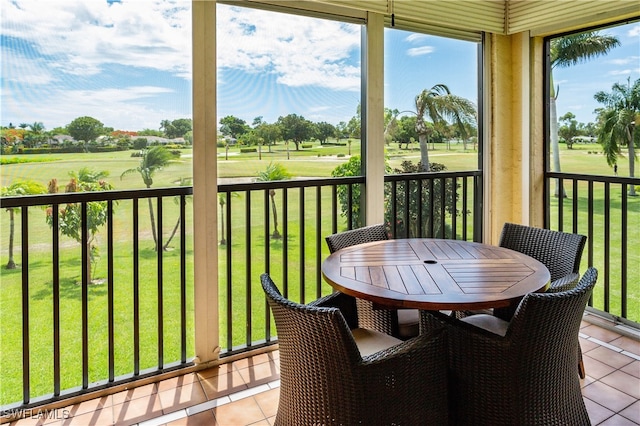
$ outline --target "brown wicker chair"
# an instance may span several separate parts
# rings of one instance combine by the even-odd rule
[[[582,253],[586,242],[586,236],[510,223],[505,223],[501,235],[499,245],[533,257],[542,263],[549,269],[551,276],[551,283],[547,292],[558,292],[568,290],[575,287],[580,277],[579,270]],[[515,311],[515,306],[510,308],[501,308],[493,310],[495,316],[509,321]],[[585,378],[586,374],[580,347],[578,345],[578,371],[580,378]]]
[[[274,316],[278,337],[280,356],[280,398],[275,424],[288,426],[321,425],[380,425],[401,424],[405,425],[428,424],[439,425],[446,424],[448,417],[448,383],[446,334],[442,328],[429,335],[422,335],[404,342],[379,332],[351,328],[357,322],[354,299],[341,293],[335,293],[306,305],[296,303],[283,298],[268,274],[262,274],[261,282]],[[398,344],[363,356],[354,335],[359,331],[393,341]]]
[[[576,353],[578,349],[578,334],[584,310],[597,278],[597,270],[590,267],[574,289],[555,293],[530,293],[524,297],[510,322],[485,314],[473,315],[460,320],[438,313],[424,314],[421,319],[431,329],[447,323],[449,338],[450,388],[452,424],[515,425],[589,425],[590,421],[581,395],[580,382],[575,373]],[[563,324],[557,327],[549,327],[548,324]]]
[[[414,337],[419,334],[419,311],[414,309],[393,310],[393,309],[375,309],[372,302],[360,299],[356,299],[359,325],[360,327],[374,330],[389,334],[404,339]],[[331,253],[343,248],[368,242],[387,240],[388,236],[387,230],[383,224],[377,224],[338,233],[327,236],[325,239]]]

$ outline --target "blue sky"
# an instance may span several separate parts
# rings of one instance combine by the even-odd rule
[[[161,120],[191,117],[191,28],[190,1],[123,0],[116,2],[101,0],[0,0],[1,72],[0,125],[43,122],[47,129],[68,124],[76,117],[87,115],[97,118],[107,126],[123,130],[158,129]],[[313,121],[346,122],[355,114],[360,95],[360,27],[356,25],[218,5],[218,116],[235,115],[250,123],[259,116],[269,123],[288,113],[295,113]],[[476,44],[392,30],[386,30],[385,106],[402,110],[413,110],[413,98],[422,90],[439,83],[447,84],[453,93],[476,102]],[[560,87],[558,115],[571,111],[583,122],[593,121],[594,93],[599,90],[609,90],[612,83],[640,78],[640,23],[609,31],[619,37],[623,44],[607,56],[573,68],[555,70],[555,78]]]

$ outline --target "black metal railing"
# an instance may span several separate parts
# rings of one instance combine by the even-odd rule
[[[1,198],[0,208],[16,211],[18,269],[2,271],[2,297],[14,297],[21,307],[14,325],[3,316],[3,342],[16,342],[9,356],[4,352],[0,366],[4,390],[9,382],[14,389],[1,395],[3,412],[39,405],[191,365],[194,356],[192,250],[192,211],[186,207],[193,188],[182,188],[92,192]],[[221,357],[228,356],[274,343],[275,332],[257,276],[268,271],[288,297],[305,303],[331,291],[319,274],[322,261],[329,253],[323,238],[327,235],[362,225],[363,177],[333,178],[219,185],[219,292]],[[478,238],[481,220],[480,171],[386,176],[385,219],[395,237],[429,236],[461,239]],[[61,232],[61,210],[68,205],[80,206],[79,241],[87,242],[92,230],[88,213],[100,206],[106,216],[104,228],[98,229],[95,243],[103,254],[97,267],[87,260],[93,248],[88,244],[80,244]],[[167,243],[176,233],[173,246]],[[49,227],[43,218],[49,213]],[[154,242],[152,226],[158,239]]]
[[[104,191],[1,198],[1,209],[19,211],[19,269],[2,272],[3,299],[14,297],[20,300],[20,318],[13,327],[8,304],[3,310],[2,400],[3,412],[69,397],[191,365],[187,315],[187,284],[188,243],[187,223],[191,216],[185,207],[193,188],[181,187],[170,189],[150,189],[131,191]],[[167,243],[163,243],[163,232],[168,204],[176,224],[178,250],[172,250],[169,260]],[[143,227],[139,206],[141,200],[147,200],[155,215],[157,242],[148,242],[149,224]],[[80,213],[75,236],[80,250],[74,249],[70,239],[60,229],[69,229],[70,208]],[[99,231],[103,242],[92,241],[92,217],[98,211],[104,218],[104,228]],[[100,280],[93,280],[98,245],[106,249],[106,264],[101,271]],[[72,374],[78,367],[69,368],[80,363],[79,375]],[[49,217],[47,230],[43,208]],[[172,320],[170,327],[164,325],[170,316]]]
[[[585,254],[582,258],[581,272],[589,266],[595,266],[599,271],[598,282],[589,305],[591,309],[608,315],[613,319],[637,327],[640,322],[640,245],[640,197],[630,194],[632,186],[640,188],[640,179],[636,178],[547,172],[546,185],[545,222],[546,228],[587,235]],[[565,197],[558,197],[555,193],[564,193]]]

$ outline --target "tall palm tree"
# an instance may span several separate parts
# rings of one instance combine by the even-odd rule
[[[626,145],[628,149],[629,165],[629,176],[634,178],[635,166],[635,151],[634,142],[636,122],[640,122],[640,79],[636,80],[632,86],[629,77],[626,85],[618,83],[613,84],[611,93],[600,91],[593,96],[597,101],[604,104],[607,108],[601,113],[602,127],[598,136],[598,141],[602,145],[609,165],[613,167],[617,162],[618,156],[622,156],[620,147]],[[628,195],[636,196],[635,185],[630,185]]]
[[[585,62],[590,59],[607,54],[611,49],[620,45],[620,41],[614,36],[604,35],[596,31],[589,31],[570,35],[553,39],[550,45],[550,63],[551,69],[549,77],[550,83],[550,140],[553,159],[552,164],[552,170],[555,172],[561,172],[560,163],[557,109],[556,102],[559,91],[559,89],[554,86],[553,69],[557,67],[561,68]],[[561,193],[558,180],[556,180],[555,196],[559,197],[562,192],[563,199],[566,195],[563,188]]]
[[[0,192],[3,197],[28,195],[43,194],[47,192],[47,189],[40,183],[33,181],[25,181],[20,180],[12,182],[8,187],[2,187]],[[14,231],[15,227],[14,222],[15,211],[19,209],[15,208],[6,208],[10,215],[9,230],[9,258],[5,269],[16,269],[16,264],[14,260]]]
[[[291,175],[287,172],[286,168],[279,163],[270,162],[266,169],[258,173],[257,181],[276,181],[289,179]],[[271,189],[269,193],[271,200],[272,211],[274,219],[274,231],[270,238],[278,239],[281,238],[278,228],[277,212],[275,200],[275,190]]]
[[[452,94],[447,86],[443,84],[437,84],[428,90],[424,90],[415,98],[416,112],[417,118],[415,127],[419,138],[421,157],[421,169],[426,172],[430,171],[428,152],[428,143],[437,126],[444,124],[450,119],[458,128],[461,136],[465,138],[467,134],[464,124],[475,121],[476,113],[476,109],[472,102],[464,98]],[[425,117],[429,118],[433,124],[425,122]]]
[[[126,170],[121,175],[121,179],[126,175],[134,173],[138,173],[142,176],[143,181],[147,188],[151,187],[153,183],[153,177],[157,171],[161,170],[169,164],[173,158],[172,154],[163,146],[156,146],[143,150],[141,160],[138,167]],[[158,239],[156,231],[155,219],[153,211],[153,207],[152,198],[148,198],[148,202],[152,234],[154,241],[154,250],[158,251]]]

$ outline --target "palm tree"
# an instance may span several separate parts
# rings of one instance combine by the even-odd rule
[[[422,171],[426,172],[430,171],[428,152],[428,143],[435,130],[436,126],[446,124],[448,120],[452,120],[459,130],[461,136],[465,138],[467,134],[464,124],[475,121],[476,109],[472,102],[464,98],[452,94],[447,86],[443,84],[437,84],[428,90],[424,90],[415,98],[416,112],[417,118],[415,127],[419,138],[421,157],[421,167]],[[425,116],[431,120],[432,124],[424,122]]]
[[[559,90],[554,87],[553,70],[556,67],[566,67],[584,62],[590,59],[607,54],[611,49],[619,45],[620,41],[614,36],[610,36],[604,35],[596,31],[589,31],[585,32],[561,37],[552,40],[550,46],[550,66],[551,68],[549,77],[550,83],[550,139],[553,158],[552,165],[553,172],[561,172],[560,164],[557,109],[556,102]],[[559,197],[561,192],[558,180],[556,180],[555,196]],[[562,198],[567,196],[562,188]]]
[[[278,163],[270,162],[266,169],[263,171],[258,173],[257,181],[276,181],[289,179],[291,175],[287,172],[285,167]],[[272,211],[274,218],[274,231],[271,237],[275,239],[282,238],[278,230],[277,212],[275,200],[275,190],[271,189],[269,193],[271,200]]]
[[[6,187],[2,187],[1,194],[3,197],[42,194],[46,193],[47,189],[41,184],[34,181],[24,181],[18,180]],[[16,269],[16,264],[14,260],[14,219],[16,208],[6,208],[10,215],[9,232],[9,259],[5,269]]]
[[[151,148],[143,150],[141,160],[139,166],[135,168],[126,170],[121,175],[121,179],[126,175],[133,173],[138,173],[142,176],[143,181],[147,188],[151,187],[153,183],[153,177],[155,173],[168,165],[171,161],[173,157],[171,153],[163,146],[155,146]],[[158,251],[158,238],[156,233],[155,216],[154,218],[152,198],[148,198],[148,202],[152,234],[154,242],[154,250]]]
[[[602,127],[598,136],[598,140],[603,147],[607,161],[610,166],[617,164],[618,156],[622,156],[620,147],[626,145],[628,149],[629,165],[629,176],[634,178],[635,166],[635,156],[634,143],[636,121],[640,121],[640,79],[636,80],[632,86],[629,77],[626,85],[615,83],[612,87],[612,92],[608,93],[601,91],[596,93],[594,97],[597,101],[604,104],[607,108],[601,112]],[[629,185],[629,196],[636,196],[635,185]]]

